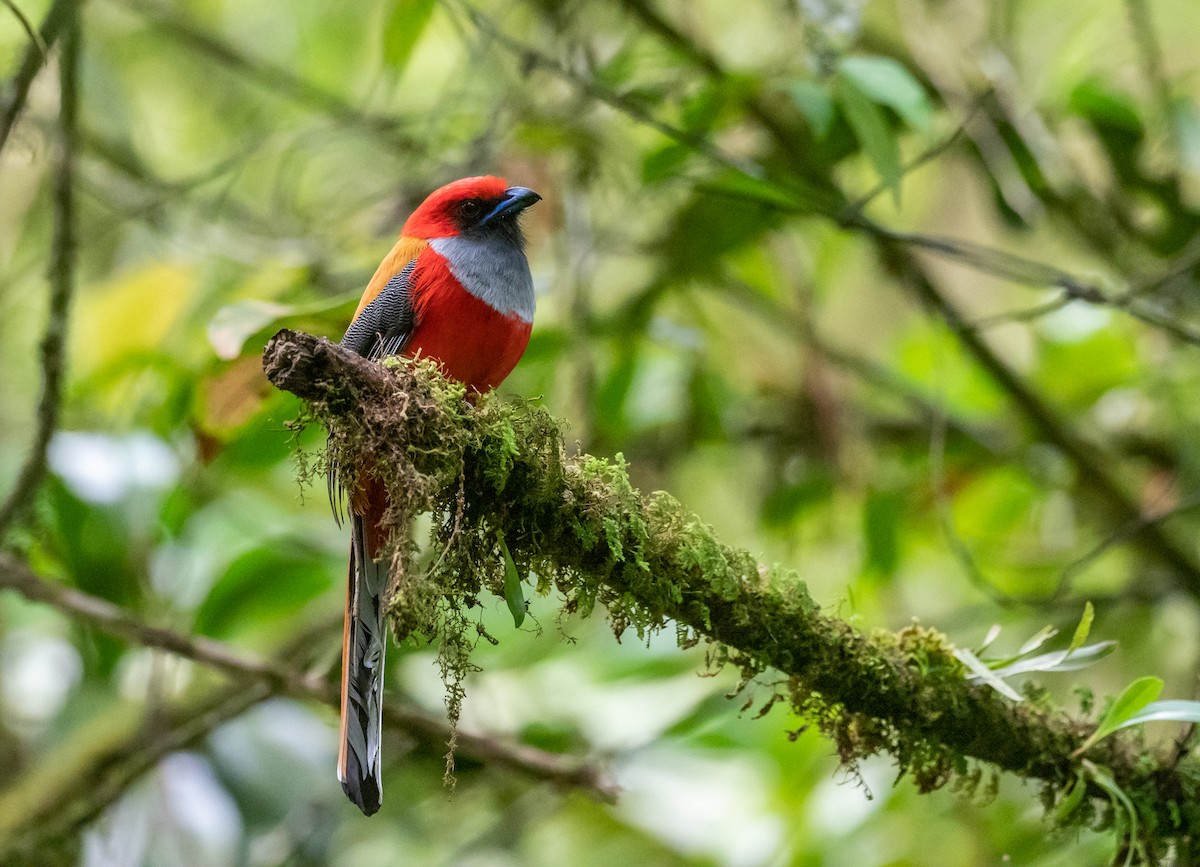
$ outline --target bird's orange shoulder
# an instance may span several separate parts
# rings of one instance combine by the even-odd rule
[[[383,259],[367,286],[355,313],[355,318],[377,297],[392,277],[399,273],[429,247],[428,241],[406,236],[401,236],[391,250]]]

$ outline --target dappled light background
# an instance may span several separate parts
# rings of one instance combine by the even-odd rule
[[[7,541],[40,574],[124,607],[149,624],[218,640],[265,658],[286,648],[306,671],[337,674],[347,545],[318,486],[297,483],[295,452],[320,450],[323,431],[292,429],[302,407],[262,378],[260,350],[280,326],[340,338],[363,287],[409,212],[431,189],[465,174],[497,173],[544,196],[524,218],[539,307],[530,349],[502,390],[546,405],[586,452],[624,457],[639,488],[668,490],[730,543],[798,569],[819,604],[863,629],[900,629],[916,618],[971,648],[999,623],[998,655],[1012,654],[1047,624],[1062,630],[1044,648],[1064,647],[1088,600],[1097,610],[1090,640],[1116,640],[1116,651],[1083,671],[1038,674],[1039,699],[1087,713],[1140,674],[1163,677],[1169,698],[1196,698],[1200,531],[1200,295],[1200,68],[1194,50],[1200,7],[1187,0],[1046,3],[807,0],[763,3],[390,0],[357,3],[94,0],[82,5],[76,162],[77,244],[61,422],[49,446],[47,478]],[[560,615],[555,596],[531,600],[532,623],[515,630],[503,599],[487,599],[481,618],[500,643],[479,642],[461,727],[605,766],[623,792],[615,805],[507,768],[460,757],[453,787],[443,781],[444,751],[392,731],[385,746],[385,807],[368,821],[344,798],[336,779],[336,710],[248,687],[198,664],[81,626],[52,607],[0,594],[0,813],[44,802],[62,857],[93,865],[538,864],[1101,864],[1115,851],[1111,831],[1052,834],[1034,786],[983,775],[975,791],[918,795],[886,756],[840,769],[835,746],[771,699],[770,675],[731,698],[737,673],[711,669],[703,646],[681,651],[672,633],[614,638],[603,618]],[[59,48],[54,42],[0,151],[0,485],[7,496],[35,434],[55,197]],[[434,648],[412,639],[389,655],[388,691],[400,701],[445,714]],[[31,44],[17,17],[0,7],[0,73],[13,80]],[[141,769],[139,749],[184,724],[192,735]],[[45,0],[16,2],[35,26],[54,11]],[[1168,744],[1180,726],[1160,724],[1146,738]]]

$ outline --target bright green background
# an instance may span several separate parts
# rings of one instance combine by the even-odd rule
[[[337,337],[405,216],[431,188],[468,173],[499,173],[544,195],[525,220],[539,305],[532,344],[503,391],[539,399],[590,453],[626,455],[639,488],[669,490],[732,543],[799,568],[818,602],[863,628],[900,628],[916,617],[971,647],[997,622],[1008,652],[1049,622],[1069,632],[1088,598],[1098,611],[1091,639],[1117,639],[1120,649],[1093,670],[1043,679],[1062,705],[1077,711],[1073,682],[1110,695],[1142,673],[1166,679],[1165,698],[1195,698],[1198,600],[1146,552],[1119,539],[1080,569],[1072,565],[1121,530],[1065,454],[1044,440],[942,322],[879,263],[872,240],[819,214],[782,214],[702,152],[711,144],[772,184],[835,184],[851,200],[891,181],[866,212],[895,229],[960,238],[1062,268],[1113,295],[1170,273],[1138,300],[1172,324],[1198,319],[1195,233],[1200,223],[1199,7],[1189,0],[1149,3],[1153,29],[1140,28],[1137,2],[668,2],[382,2],[90,0],[84,7],[78,292],[72,308],[65,415],[33,519],[10,540],[41,573],[133,609],[148,621],[264,652],[341,609],[346,545],[318,489],[298,490],[287,423],[299,406],[265,386],[257,352],[280,324]],[[86,835],[88,859],[108,846],[135,864],[730,864],[861,865],[1102,864],[1113,850],[1111,834],[1052,835],[1033,788],[1005,780],[997,798],[916,794],[885,758],[839,772],[833,747],[778,707],[762,720],[727,698],[733,674],[704,679],[704,648],[681,653],[670,635],[615,644],[601,620],[558,619],[553,598],[532,604],[542,632],[513,630],[502,599],[483,614],[501,645],[479,647],[463,727],[608,760],[625,793],[613,808],[490,768],[462,767],[453,796],[441,786],[441,757],[389,743],[384,811],[367,822],[344,799],[333,775],[337,720],[331,710],[276,699],[256,708],[144,777]],[[1059,296],[932,256],[927,271],[1014,371],[1097,451],[1101,463],[1150,514],[1188,504],[1200,486],[1198,348],[1117,310],[1077,302],[1029,317],[1007,317]],[[74,626],[51,609],[0,596],[0,754],[18,775],[87,747],[95,718],[146,713],[200,678],[195,668]],[[0,159],[0,481],[7,493],[32,433],[51,221],[50,171],[57,98],[53,55]],[[429,647],[408,645],[390,654],[389,689],[437,711],[442,695]],[[0,7],[0,70],[10,75],[27,44],[15,17]],[[1193,561],[1200,513],[1183,509],[1165,527]],[[899,181],[901,169],[968,121],[963,135]],[[639,7],[677,27],[700,52],[673,43]],[[334,667],[341,633],[330,631],[324,661]],[[1165,743],[1179,728],[1161,723],[1148,737]],[[36,22],[46,3],[17,3]],[[683,145],[646,120],[682,130]]]

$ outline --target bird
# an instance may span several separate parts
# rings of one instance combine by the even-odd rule
[[[529,343],[536,300],[519,215],[542,198],[530,188],[509,185],[499,176],[461,178],[432,192],[404,223],[398,240],[376,270],[341,341],[341,346],[377,361],[393,355],[437,360],[444,374],[464,384],[471,399],[498,386],[515,367]],[[381,746],[383,676],[387,637],[382,602],[388,568],[383,556],[388,537],[381,523],[389,505],[386,491],[378,481],[365,479],[348,495],[351,540],[344,625],[338,777],[347,796],[367,817],[378,811],[382,803]],[[338,484],[331,474],[331,495]]]

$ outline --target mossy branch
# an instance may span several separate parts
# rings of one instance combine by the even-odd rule
[[[722,544],[710,529],[665,492],[643,495],[632,488],[622,462],[568,454],[560,427],[543,408],[484,397],[471,407],[461,387],[440,377],[431,363],[381,365],[360,358],[319,337],[283,330],[267,345],[263,364],[272,383],[300,397],[330,432],[329,460],[347,482],[368,473],[390,488],[395,557],[390,611],[397,636],[418,632],[463,649],[476,629],[465,614],[483,590],[504,594],[504,565],[496,537],[500,533],[522,574],[536,573],[540,591],[558,590],[568,610],[589,613],[598,602],[606,607],[617,635],[632,627],[640,635],[674,623],[683,645],[706,639],[717,644],[719,658],[738,664],[747,678],[771,667],[789,676],[785,699],[833,739],[845,764],[881,751],[891,754],[924,792],[955,780],[973,786],[989,768],[1040,782],[1049,807],[1079,778],[1080,759],[1071,757],[1093,726],[1033,700],[1016,703],[967,680],[948,640],[936,631],[914,625],[898,632],[863,633],[821,612],[794,571],[758,563],[748,552]],[[1191,830],[1200,820],[1196,763],[1149,756],[1132,737],[1111,737],[1087,751],[1089,762],[1106,769],[1137,807],[1144,841],[1151,851],[1191,850]],[[425,511],[434,514],[433,566],[416,570],[410,517]],[[1086,800],[1065,819],[1072,824],[1109,821],[1108,796],[1093,784]],[[469,665],[452,651],[447,665],[460,676]]]

